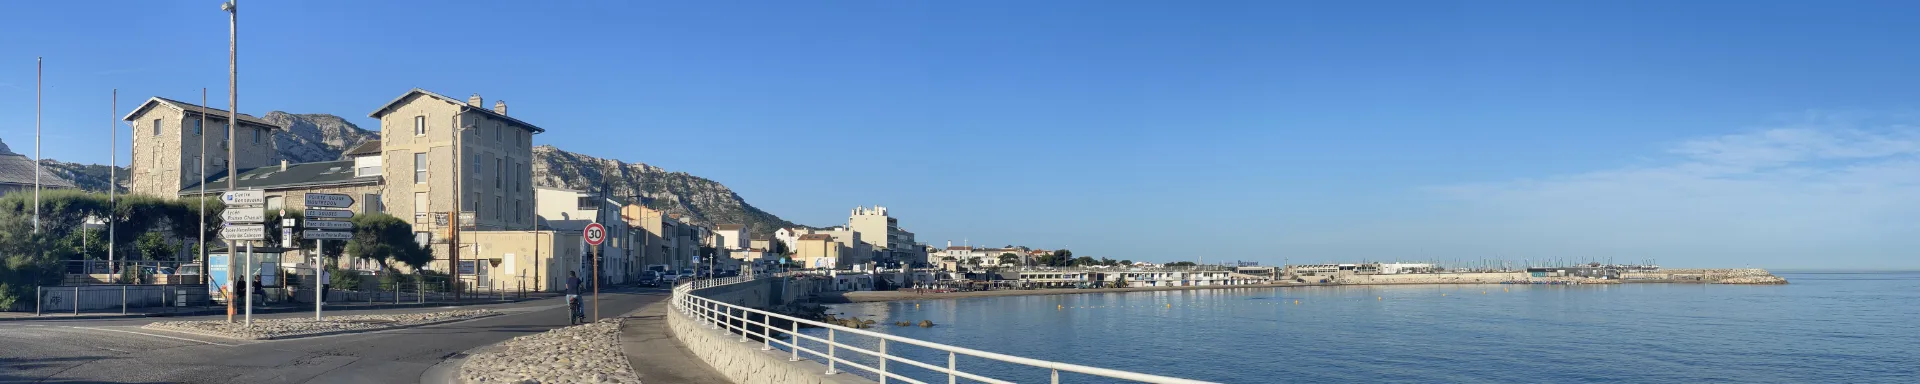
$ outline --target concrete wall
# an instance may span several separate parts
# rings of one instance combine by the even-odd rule
[[[805,384],[846,383],[871,383],[871,381],[849,373],[825,375],[826,366],[812,360],[788,361],[791,353],[777,349],[761,351],[762,343],[740,342],[740,336],[720,329],[709,329],[699,322],[677,313],[667,315],[668,325],[673,335],[696,356],[735,383],[746,384],[775,384],[798,383]]]

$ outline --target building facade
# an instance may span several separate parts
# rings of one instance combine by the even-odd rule
[[[132,157],[129,163],[130,193],[161,197],[172,197],[186,187],[199,184],[212,177],[225,177],[229,164],[240,170],[266,167],[277,151],[273,136],[283,128],[250,115],[239,115],[235,133],[239,141],[228,140],[229,112],[159,97],[151,97],[122,118],[131,126]],[[234,151],[234,161],[228,162],[228,147]],[[206,175],[200,173],[201,161],[205,162]]]
[[[505,103],[500,101],[491,109],[483,107],[483,99],[476,94],[464,101],[415,88],[404,93],[368,115],[380,120],[384,178],[389,213],[411,220],[417,232],[424,233],[431,243],[438,263],[443,263],[453,249],[446,239],[457,224],[465,230],[535,230],[534,192],[531,186],[532,135],[544,132],[542,128],[508,116]],[[461,223],[457,217],[471,215],[471,222]]]

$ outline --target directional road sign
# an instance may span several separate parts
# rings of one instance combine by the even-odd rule
[[[586,242],[591,245],[598,246],[604,242],[606,236],[604,226],[599,223],[591,223],[584,229],[583,234]]]
[[[220,234],[223,239],[230,240],[265,240],[266,236],[265,226],[260,224],[248,224],[246,225],[231,225],[227,226],[221,230]]]
[[[302,232],[302,238],[310,240],[344,240],[352,238],[352,233],[343,231],[332,231],[314,230],[310,229]]]
[[[353,223],[346,221],[314,220],[310,220],[305,223],[304,229],[319,229],[342,230],[349,230],[353,228]]]
[[[305,212],[305,216],[309,219],[347,219],[353,217],[353,212],[346,210],[322,209],[310,209]]]
[[[226,192],[222,195],[222,202],[229,206],[238,205],[261,205],[265,203],[265,196],[264,191],[254,190],[243,190]]]
[[[257,206],[252,207],[229,207],[221,211],[220,215],[223,221],[235,223],[261,223],[266,220],[264,208]]]
[[[310,193],[305,195],[305,205],[310,208],[322,207],[341,208],[351,207],[354,202],[353,198],[348,195],[342,194],[332,194]]]

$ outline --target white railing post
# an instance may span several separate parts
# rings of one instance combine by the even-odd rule
[[[828,340],[827,344],[828,354],[827,358],[828,368],[824,374],[832,375],[837,373],[836,366],[836,349],[835,347],[837,343],[835,336],[836,332],[832,328],[828,328]]]
[[[739,330],[741,335],[740,342],[749,342],[750,340],[748,336],[748,314],[745,309],[741,309],[741,314],[738,318],[741,324]],[[730,315],[731,315],[732,310],[730,306],[728,310]],[[731,325],[731,318],[729,323]]]
[[[947,366],[948,378],[948,384],[956,384],[957,377],[956,376],[956,354],[950,350],[949,353]]]
[[[879,361],[879,383],[884,384],[888,382],[887,360],[887,340],[883,338],[879,339],[878,352],[880,360]]]
[[[791,356],[789,361],[800,361],[799,352],[798,326],[799,322],[793,320],[790,324],[791,328],[789,332],[790,346]]]
[[[770,341],[772,337],[771,330],[771,320],[768,314],[762,314],[762,322],[761,327],[763,343],[762,351],[772,350]]]

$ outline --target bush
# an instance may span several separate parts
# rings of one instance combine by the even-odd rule
[[[391,291],[411,283],[416,279],[404,273],[397,272],[391,269],[388,269],[380,275],[380,289],[386,291]]]
[[[332,266],[328,266],[330,280],[328,283],[335,289],[340,290],[357,291],[362,280],[361,272],[354,270],[341,270]]]

